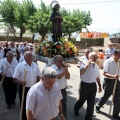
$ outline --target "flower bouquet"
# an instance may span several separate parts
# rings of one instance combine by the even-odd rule
[[[61,55],[64,57],[62,58],[67,58],[74,57],[75,56],[77,52],[77,48],[74,46],[72,42],[68,41],[67,41],[63,38],[62,38],[57,42],[50,41],[44,40],[40,45],[40,46],[43,56],[51,58],[55,56],[56,55]]]

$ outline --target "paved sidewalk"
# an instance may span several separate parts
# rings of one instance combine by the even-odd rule
[[[78,99],[78,90],[80,81],[79,74],[79,70],[76,66],[76,64],[71,64],[71,67],[69,69],[71,75],[71,79],[69,80],[68,81],[68,87],[67,91],[68,95],[67,102],[67,120],[84,120],[84,118],[86,111],[86,106],[87,108],[86,102],[83,106],[79,111],[80,115],[81,116],[77,117],[74,114],[73,110],[74,104],[75,104],[77,99]],[[0,120],[19,120],[19,108],[20,110],[19,104],[19,100],[18,95],[16,101],[16,105],[11,108],[12,109],[7,109],[6,106],[4,98],[3,89],[4,88],[0,87]],[[93,120],[115,120],[117,119],[113,119],[111,116],[110,117],[108,113],[109,113],[110,104],[111,102],[111,97],[104,106],[104,108],[101,108],[101,111],[103,111],[99,114],[94,111],[94,113]],[[41,62],[38,61],[38,64],[41,71],[42,71],[45,65],[45,63]],[[96,98],[95,102],[96,101],[97,103],[98,99],[102,96],[102,93],[97,93]],[[102,79],[104,77],[101,77],[101,81]],[[102,75],[102,71],[101,69],[101,73]]]

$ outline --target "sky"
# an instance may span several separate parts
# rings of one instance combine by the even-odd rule
[[[120,34],[120,0],[57,0],[59,3],[61,7],[65,7],[66,9],[70,9],[70,10],[74,9],[78,9],[79,7],[80,11],[85,11],[87,12],[89,10],[91,14],[91,16],[93,20],[92,24],[87,28],[91,31],[103,32],[114,33],[115,33],[119,32]],[[40,0],[33,0],[33,2],[37,7],[40,3]],[[43,3],[44,1],[46,5],[51,5],[49,4],[53,1],[51,0],[43,0]]]

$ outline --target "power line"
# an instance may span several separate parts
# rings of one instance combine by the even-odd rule
[[[113,0],[115,1],[111,0],[113,1],[107,1],[95,2],[86,2],[76,3],[64,4],[60,4],[63,5],[69,5],[82,4],[98,4],[105,3],[116,2],[120,2],[120,0]]]

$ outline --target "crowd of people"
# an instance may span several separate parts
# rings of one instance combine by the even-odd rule
[[[0,74],[1,84],[3,87],[7,109],[11,109],[12,106],[16,104],[16,98],[17,90],[19,95],[20,103],[20,120],[63,120],[67,119],[67,90],[66,92],[67,86],[67,81],[71,78],[69,70],[69,64],[64,64],[63,57],[59,55],[54,56],[53,60],[53,64],[50,66],[46,66],[42,72],[35,62],[35,53],[33,45],[25,42],[15,46],[15,42],[11,42],[10,45],[7,42],[4,46],[0,43]],[[75,104],[73,110],[75,115],[79,117],[79,110],[87,100],[87,108],[85,118],[85,120],[92,120],[93,115],[94,111],[94,103],[96,95],[97,89],[98,84],[98,92],[104,91],[102,98],[100,98],[96,105],[96,112],[100,112],[100,109],[105,103],[111,95],[112,95],[115,81],[117,81],[114,97],[113,104],[114,102],[113,117],[120,119],[119,113],[120,103],[119,98],[120,100],[120,93],[119,72],[119,68],[120,50],[112,47],[112,45],[109,45],[104,54],[107,58],[104,63],[103,69],[104,81],[102,86],[100,78],[101,77],[100,72],[100,66],[96,62],[99,56],[101,56],[102,52],[100,49],[99,54],[88,49],[85,49],[85,55],[79,58],[79,62],[77,66],[80,70],[80,78],[81,80],[79,90],[79,98]]]

